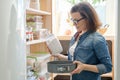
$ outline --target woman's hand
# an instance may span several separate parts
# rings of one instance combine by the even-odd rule
[[[84,70],[85,66],[86,65],[79,61],[75,61],[72,63],[77,64],[77,68],[73,71],[72,70],[71,74],[77,74]]]
[[[53,57],[60,59],[60,55],[58,54],[54,55],[52,54]]]
[[[61,60],[68,60],[68,56],[66,56],[62,54],[58,54],[54,55],[51,55]]]

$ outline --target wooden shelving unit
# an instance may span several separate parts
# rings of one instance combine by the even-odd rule
[[[51,33],[52,31],[52,0],[41,0],[39,1],[40,5],[40,10],[38,10],[31,8],[27,8],[26,11],[26,15],[30,15],[37,16],[35,15],[39,16],[43,16],[42,17],[43,28],[50,30]],[[35,51],[36,51],[35,48],[36,50],[36,48],[32,47],[32,46],[36,45],[34,46],[38,45],[36,46],[39,47],[42,46],[43,48],[44,46],[45,45],[41,46],[43,45],[40,45],[40,42],[42,44],[46,41],[44,40],[34,40],[26,42],[26,45],[30,45],[30,50]],[[37,50],[38,52],[38,48],[37,48]],[[46,51],[48,51],[47,48]]]
[[[41,16],[42,16],[42,20],[43,26],[42,24],[43,27],[42,28],[48,29],[51,33],[52,31],[52,0],[39,0],[40,6],[40,10],[38,10],[31,8],[26,9],[26,15]],[[29,48],[27,52],[28,52],[30,53],[26,56],[32,56],[37,57],[39,61],[41,61],[46,65],[47,65],[48,58],[52,59],[51,58],[51,56],[48,50],[46,45],[45,40],[38,39],[38,40],[27,41],[26,43],[26,47]],[[45,66],[45,71],[44,71],[42,72],[46,72],[46,71],[47,70]],[[47,61],[43,61],[43,60],[47,60]],[[43,66],[42,68],[44,68]],[[42,73],[41,71],[40,73]]]

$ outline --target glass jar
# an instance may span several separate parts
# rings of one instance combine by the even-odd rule
[[[30,4],[30,8],[37,9],[35,10],[40,10],[40,1],[38,0],[31,0]]]

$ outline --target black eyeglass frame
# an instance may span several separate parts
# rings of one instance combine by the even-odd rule
[[[83,19],[85,18],[83,17],[77,20],[71,18],[71,19],[74,24],[78,24],[78,22],[79,22]]]

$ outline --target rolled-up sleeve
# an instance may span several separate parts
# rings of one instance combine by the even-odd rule
[[[109,51],[106,40],[104,39],[105,38],[100,36],[99,38],[95,39],[94,40],[94,48],[95,54],[97,57],[100,63],[98,64],[97,65],[98,70],[100,74],[107,73],[112,71],[112,65],[111,58],[109,52]]]
[[[68,60],[71,61],[72,61],[72,57],[69,52],[69,50],[67,54],[68,54]]]

